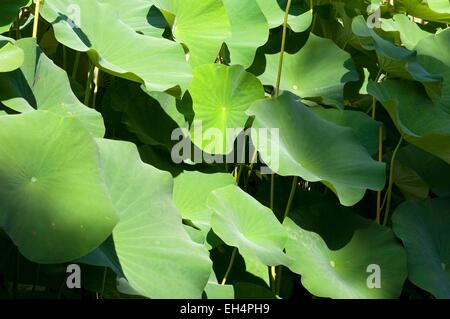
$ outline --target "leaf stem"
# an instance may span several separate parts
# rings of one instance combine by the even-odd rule
[[[285,12],[283,26],[282,40],[281,47],[279,63],[278,70],[276,86],[275,93],[275,97],[278,97],[280,92],[281,79],[283,66],[284,54],[285,46],[286,42],[287,30],[288,18],[290,9],[292,2],[292,0],[288,0]]]
[[[285,211],[284,216],[282,222],[287,218],[291,208],[295,195],[298,182],[298,176],[294,176],[293,178],[292,185],[288,201]]]
[[[395,149],[391,158],[390,167],[389,180],[389,184],[387,192],[387,201],[384,218],[383,223],[383,225],[386,225],[388,220],[389,212],[390,208],[392,191],[393,183],[393,178],[395,166],[395,161],[397,153],[403,141],[403,137],[402,135]]]
[[[280,89],[281,81],[283,66],[285,46],[286,45],[287,29],[289,13],[292,4],[292,0],[288,0],[285,11],[283,25],[282,40],[281,44],[280,57],[279,61],[277,78],[275,92],[275,97],[278,97],[280,93]],[[274,210],[274,204],[275,182],[275,172],[271,176],[270,202],[270,207],[273,212]],[[276,285],[277,279],[277,274],[275,266],[271,266],[270,269],[270,275],[272,290],[275,294],[277,289]]]
[[[39,18],[40,6],[40,1],[42,0],[35,0],[35,10],[34,17],[33,30],[32,37],[35,38],[37,37],[38,25]]]
[[[221,283],[221,285],[225,285],[232,268],[234,263],[237,251],[237,249],[238,248],[234,247],[230,260],[230,262],[227,269],[225,274]]]
[[[381,222],[381,191],[378,191],[377,194],[377,204],[376,217],[376,221],[379,225]],[[383,130],[382,126],[380,126],[379,131],[379,141],[378,160],[380,162],[382,162],[382,158],[383,154],[382,155],[383,145]]]

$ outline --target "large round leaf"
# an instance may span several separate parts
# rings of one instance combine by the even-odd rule
[[[40,110],[47,110],[65,117],[72,117],[77,118],[84,127],[95,137],[103,137],[105,133],[105,128],[101,114],[93,109],[87,107],[81,103],[72,91],[69,80],[65,71],[56,66],[42,51],[36,44],[36,39],[27,38],[16,41],[16,45],[25,53],[25,59],[23,64],[19,69],[9,73],[0,74],[0,101],[8,107],[18,112],[25,112],[32,111],[36,108]]]
[[[115,250],[123,272],[132,288],[144,296],[151,298],[200,298],[210,276],[211,264],[207,250],[201,245],[194,243],[184,229],[181,218],[172,199],[173,180],[170,174],[143,163],[135,146],[130,143],[97,139],[97,143],[100,151],[100,162],[111,199],[120,219],[113,232]]]
[[[225,41],[230,51],[231,61],[232,64],[239,64],[247,68],[253,63],[257,48],[265,44],[269,36],[269,28],[266,19],[255,0],[248,0],[244,1],[240,0],[225,0],[223,1],[229,17],[231,25],[231,37]]]
[[[343,90],[346,82],[358,80],[358,76],[355,70],[349,54],[341,49],[329,39],[321,38],[313,34],[310,34],[308,41],[297,53],[293,54],[285,53],[284,58],[283,71],[280,88],[282,90],[290,91],[303,99],[309,99],[323,103],[339,107],[343,105]],[[279,67],[280,53],[276,54],[266,55],[266,68],[264,73],[260,77],[263,84],[275,86]]]
[[[166,39],[152,37],[139,34],[126,24],[116,17],[120,11],[120,7],[115,7],[100,0],[46,0],[41,12],[44,18],[53,25],[57,40],[63,44],[77,51],[87,52],[96,65],[107,72],[124,78],[142,83],[151,91],[164,91],[174,88],[178,88],[178,95],[186,89],[191,79],[191,70],[186,61],[183,50],[180,45]],[[79,16],[74,15],[74,7],[79,12]],[[125,2],[121,2],[124,7],[129,5]],[[161,69],[161,61],[165,67]]]
[[[194,0],[163,0],[165,3],[164,7],[176,16],[172,29],[173,35],[177,41],[186,45],[189,50],[189,63],[194,67],[204,64],[211,63],[215,61],[224,42],[231,34],[231,29],[229,20],[222,0],[204,0],[200,1]]]
[[[231,185],[219,189],[212,192],[207,201],[209,208],[214,211],[211,222],[213,231],[228,245],[237,247],[242,255],[251,258],[255,258],[267,266],[282,265],[289,265],[290,259],[282,252],[287,239],[286,232],[276,218],[272,211],[258,202],[258,201],[243,191],[237,186]]]
[[[23,255],[36,262],[45,263],[66,262],[84,255],[95,248],[109,236],[117,220],[114,209],[111,204],[98,168],[98,155],[95,143],[75,119],[61,117],[45,111],[34,111],[22,115],[0,116],[0,182],[2,186],[0,190],[0,224],[14,241]]]
[[[395,233],[404,242],[408,256],[409,279],[415,284],[423,289],[432,293],[435,297],[449,299],[450,295],[450,237],[449,233],[450,221],[450,198],[440,198],[418,202],[406,202],[400,205],[395,212],[392,219]]]
[[[357,229],[350,241],[343,247],[337,250],[330,250],[325,241],[316,233],[304,230],[288,217],[284,224],[290,236],[286,245],[286,253],[295,260],[289,268],[293,271],[302,275],[302,285],[314,295],[319,297],[342,298],[397,298],[400,294],[407,274],[406,267],[406,255],[402,246],[398,244],[391,230],[382,226],[373,224],[367,228]],[[380,275],[379,280],[370,278],[372,276]]]
[[[265,163],[275,172],[283,176],[299,176],[306,180],[313,182],[321,181],[335,192],[343,205],[350,206],[358,202],[364,195],[366,189],[381,190],[385,182],[385,173],[384,164],[374,161],[365,148],[361,145],[353,132],[350,128],[336,125],[318,116],[310,109],[296,100],[295,96],[291,94],[284,94],[278,98],[258,101],[248,110],[248,114],[256,117],[253,125],[255,129],[270,128],[278,129],[280,134],[258,134],[257,138],[252,136],[255,145]]]
[[[219,64],[207,64],[194,69],[194,78],[189,88],[193,101],[193,109],[195,113],[194,124],[191,129],[191,138],[194,143],[202,149],[212,154],[227,154],[232,150],[234,140],[233,135],[237,134],[236,129],[239,130],[243,129],[248,119],[248,115],[245,112],[253,102],[264,97],[264,90],[262,85],[256,77],[245,71],[242,66],[227,66]],[[227,135],[227,128],[232,134]]]

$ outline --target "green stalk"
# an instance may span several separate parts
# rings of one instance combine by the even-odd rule
[[[287,218],[291,208],[295,195],[298,182],[298,176],[294,176],[290,193],[288,201],[283,218],[282,223]],[[279,266],[277,270],[276,278],[275,293],[278,296],[281,288],[281,286],[282,266]]]
[[[393,184],[393,177],[395,166],[395,161],[397,153],[403,141],[403,136],[402,136],[399,141],[395,149],[391,158],[390,167],[389,180],[389,184],[387,192],[387,201],[385,213],[383,223],[383,225],[386,225],[388,220],[389,213],[391,201],[391,197]]]
[[[34,16],[33,31],[32,36],[33,38],[37,38],[38,24],[39,19],[40,5],[40,0],[35,0],[35,11]]]
[[[284,16],[282,38],[281,47],[277,78],[275,92],[275,97],[278,97],[280,93],[280,89],[281,81],[283,66],[285,46],[286,45],[287,29],[289,13],[292,4],[292,0],[288,0],[286,7]],[[270,202],[270,207],[273,212],[274,209],[274,204],[275,182],[275,175],[274,172],[271,176]],[[276,293],[276,285],[275,283],[276,279],[271,275],[272,290]],[[270,268],[270,274],[276,274],[275,265]]]
[[[276,86],[275,97],[278,97],[279,95],[281,80],[283,66],[284,56],[285,46],[286,42],[287,30],[288,18],[290,9],[292,2],[292,0],[288,0],[285,12],[283,26],[282,40],[281,47],[279,63],[278,70]]]
[[[291,208],[293,200],[295,196],[297,186],[298,182],[298,176],[294,176],[293,178],[292,185],[289,198],[288,201],[285,211],[284,216],[282,222],[287,218]]]
[[[225,285],[232,268],[234,263],[237,251],[237,250],[236,246],[233,250],[228,267],[221,283],[221,285]]]
[[[282,73],[284,57],[285,46],[286,42],[287,30],[287,26],[289,13],[292,2],[292,0],[288,0],[285,12],[283,26],[282,39],[280,55],[276,85],[275,92],[275,97],[278,97],[280,92],[280,88]],[[271,177],[270,203],[270,207],[273,211],[274,207],[274,202],[275,174],[272,174]]]

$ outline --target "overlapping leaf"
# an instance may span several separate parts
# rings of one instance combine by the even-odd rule
[[[397,243],[392,231],[384,227],[373,224],[366,228],[356,230],[350,242],[339,250],[330,250],[324,240],[316,233],[304,230],[289,218],[284,223],[290,236],[286,246],[286,253],[295,260],[290,268],[295,272],[302,275],[302,284],[314,295],[320,297],[343,298],[397,298],[400,294],[407,273],[406,268],[406,255],[402,247]],[[373,276],[377,276],[377,272],[380,277],[376,280]]]
[[[290,91],[303,99],[313,100],[322,103],[339,107],[343,106],[343,89],[346,82],[358,80],[358,76],[355,70],[349,54],[341,49],[329,39],[321,38],[313,34],[310,34],[308,41],[297,53],[293,54],[285,53],[284,58],[283,71],[280,88],[282,90]],[[275,86],[276,82],[279,64],[279,54],[266,55],[266,68],[264,73],[260,77],[264,85],[270,85]]]
[[[100,161],[108,191],[119,218],[119,221],[112,233],[116,253],[124,274],[132,288],[144,296],[151,298],[200,298],[210,276],[211,264],[206,249],[201,245],[194,243],[183,228],[180,216],[172,199],[172,191],[173,181],[170,174],[159,170],[142,162],[135,146],[130,143],[96,139],[100,152]]]
[[[36,45],[36,40],[28,38],[17,41],[16,45],[25,55],[24,62],[20,69],[7,73],[0,73],[0,99],[2,103],[13,110],[20,112],[28,112],[37,109],[50,111],[66,117],[76,117],[84,127],[94,136],[99,137],[103,137],[105,133],[105,128],[100,113],[83,105],[72,92],[67,74],[50,60]]]
[[[226,10],[222,1],[214,0],[205,0],[201,1],[193,0],[157,0],[157,5],[167,10],[175,15],[175,20],[172,27],[172,31],[176,41],[185,44],[189,50],[188,61],[194,67],[204,64],[212,63],[216,60],[223,43],[231,36],[231,29],[230,24]]]
[[[195,225],[201,229],[205,238],[211,227],[211,218],[213,211],[207,206],[206,201],[210,193],[215,190],[235,183],[234,180],[230,174],[224,173],[207,174],[195,171],[186,171],[175,178],[173,194],[175,204],[180,212],[182,217],[192,221]]]
[[[266,19],[255,0],[249,0],[245,1],[237,0],[223,0],[224,4],[227,11],[231,26],[231,37],[225,41],[230,51],[231,59],[231,64],[238,64],[248,68],[252,63],[256,53],[257,48],[265,44],[269,36],[269,27]]]
[[[285,231],[270,209],[262,205],[256,200],[233,184],[216,190],[212,192],[207,201],[209,208],[214,211],[211,222],[212,228],[217,235],[228,245],[237,247],[242,255],[257,259],[264,264],[269,266],[278,265],[290,265],[290,258],[283,253],[283,249],[287,239]]]
[[[178,44],[165,39],[142,35],[137,33],[129,26],[116,17],[120,11],[120,7],[115,7],[108,3],[98,0],[47,0],[44,5],[41,12],[44,18],[53,25],[56,38],[63,44],[77,51],[87,52],[96,65],[107,72],[124,78],[142,83],[151,91],[165,91],[171,89],[178,88],[176,93],[179,95],[184,92],[191,80],[191,70],[186,61],[182,47]],[[166,67],[160,68],[161,60]],[[127,7],[126,2],[121,2],[122,6]]]
[[[253,127],[258,129],[267,128],[279,129],[279,134],[259,134],[258,138],[252,138],[265,163],[275,172],[284,176],[299,176],[308,181],[321,181],[335,192],[343,205],[352,206],[361,199],[367,189],[379,190],[383,188],[385,176],[384,165],[373,160],[367,151],[359,142],[350,128],[336,125],[323,119],[297,100],[292,94],[286,94],[276,99],[258,101],[248,110],[248,114],[255,116]]]
[[[405,139],[409,142],[435,155],[450,164],[450,115],[441,108],[433,104],[431,100],[424,93],[423,89],[414,83],[391,80],[387,80],[381,84],[369,83],[368,90],[370,94],[376,97],[383,105],[389,113],[397,128]]]
[[[277,0],[257,0],[260,7],[267,19],[269,24],[269,28],[275,28],[283,24],[284,20],[286,4],[281,8]],[[308,29],[312,22],[313,18],[312,9],[300,14],[294,14],[295,8],[295,2],[289,13],[288,20],[288,26],[295,32],[302,32]]]
[[[0,35],[0,60],[3,62],[0,66],[0,73],[5,72],[9,72],[15,70],[21,66],[24,60],[24,53],[22,49],[16,46],[14,40]]]

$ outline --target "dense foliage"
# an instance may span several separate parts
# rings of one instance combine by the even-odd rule
[[[444,0],[77,0],[2,0],[0,6],[0,298],[211,298],[450,298],[450,28],[450,1]],[[81,266],[81,290],[67,287],[68,264]]]

